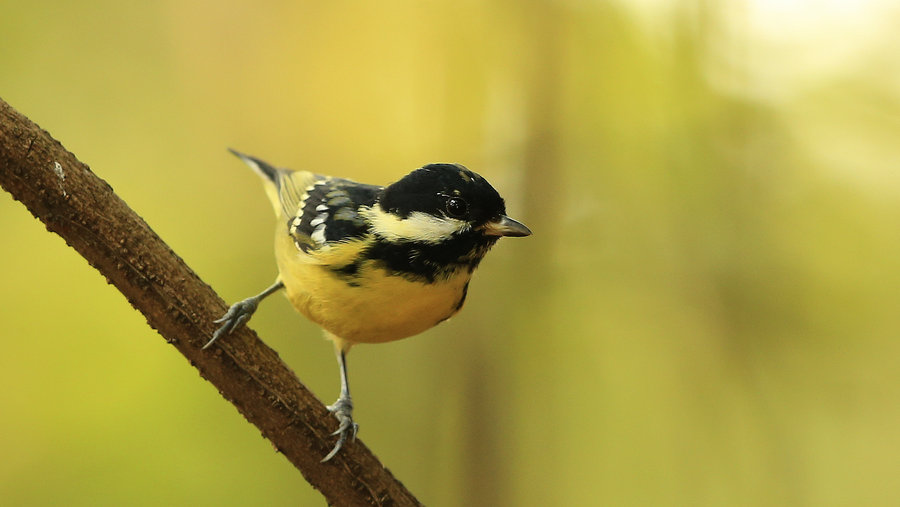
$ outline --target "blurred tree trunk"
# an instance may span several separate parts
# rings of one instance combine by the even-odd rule
[[[469,381],[465,385],[466,413],[484,415],[478,418],[469,418],[463,436],[465,445],[464,472],[465,495],[460,502],[465,505],[505,505],[514,499],[517,447],[509,428],[523,421],[510,422],[521,410],[523,404],[542,403],[530,396],[535,393],[518,382],[524,366],[509,343],[521,336],[547,336],[548,323],[540,320],[555,281],[546,249],[557,243],[554,234],[561,212],[558,127],[560,104],[560,56],[563,52],[564,7],[557,3],[541,0],[534,0],[526,3],[506,3],[499,7],[505,22],[514,25],[516,34],[512,39],[521,45],[513,55],[504,54],[497,57],[513,58],[513,63],[496,61],[496,72],[510,73],[490,82],[502,87],[512,85],[512,90],[522,92],[521,96],[502,97],[507,110],[494,108],[493,113],[505,116],[496,122],[506,126],[510,118],[519,119],[525,124],[512,127],[522,129],[524,136],[519,137],[499,131],[487,141],[491,150],[502,154],[501,165],[510,166],[511,181],[521,182],[520,204],[510,213],[526,222],[535,233],[527,248],[517,250],[521,254],[501,266],[503,282],[496,284],[503,292],[527,287],[527,295],[502,292],[493,301],[498,307],[514,300],[516,308],[514,320],[503,324],[511,335],[494,337],[507,344],[475,344],[480,349],[466,355],[464,370]],[[552,503],[552,497],[530,500],[535,504]],[[511,89],[501,89],[487,95],[497,96],[509,93]],[[549,421],[559,422],[554,418],[544,418],[548,432],[553,430]],[[545,423],[541,421],[528,421],[528,425]]]

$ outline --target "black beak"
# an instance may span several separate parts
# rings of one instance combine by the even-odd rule
[[[500,217],[486,223],[482,228],[484,234],[490,236],[499,236],[522,237],[532,235],[530,229],[521,223],[502,214]]]

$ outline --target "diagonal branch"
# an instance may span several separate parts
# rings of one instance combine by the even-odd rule
[[[58,234],[125,295],[129,302],[146,317],[147,321],[207,379],[275,446],[332,505],[419,505],[418,501],[378,460],[361,441],[347,447],[330,463],[319,463],[333,445],[331,434],[337,423],[323,405],[299,381],[293,373],[248,327],[240,330],[208,351],[200,350],[215,329],[213,321],[225,312],[227,305],[156,234],[115,192],[46,132],[0,99],[0,185],[28,208],[51,231]]]

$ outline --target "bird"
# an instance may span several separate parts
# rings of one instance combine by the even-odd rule
[[[342,381],[337,402],[327,407],[339,423],[334,447],[321,461],[330,461],[348,441],[355,441],[359,425],[352,418],[353,404],[349,389],[346,355],[354,345],[390,342],[416,335],[450,318],[462,309],[474,270],[499,238],[531,236],[530,228],[506,215],[505,202],[485,178],[457,163],[436,163],[423,166],[385,187],[310,172],[275,167],[262,160],[228,148],[260,176],[276,214],[275,255],[279,274],[274,283],[260,293],[233,304],[215,324],[219,324],[204,350],[246,323],[264,298],[283,289],[293,308],[323,329],[325,336],[333,342]]]

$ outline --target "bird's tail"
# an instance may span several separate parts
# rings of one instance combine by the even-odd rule
[[[277,187],[279,184],[279,180],[278,169],[272,166],[266,162],[257,158],[247,155],[231,148],[227,148],[231,153],[238,157],[262,177]]]
[[[295,171],[277,168],[264,161],[229,148],[230,152],[237,156],[263,178],[266,192],[273,206],[276,215],[292,218],[297,212],[301,203],[305,199],[307,187],[315,181],[318,177],[312,173],[305,171]]]

